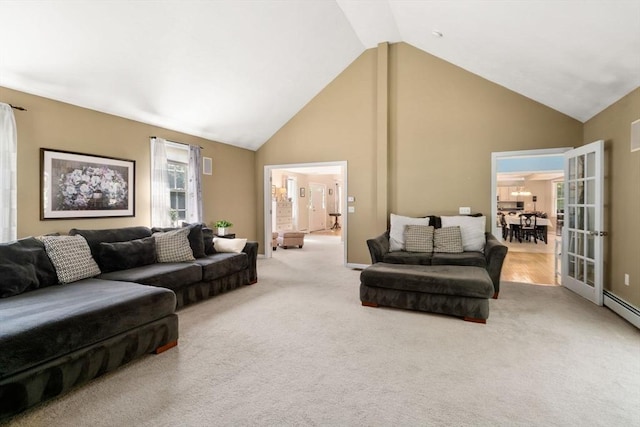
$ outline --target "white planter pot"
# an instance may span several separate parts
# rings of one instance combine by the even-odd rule
[[[217,233],[219,236],[223,236],[227,234],[227,228],[225,227],[218,227],[217,230],[218,230]]]

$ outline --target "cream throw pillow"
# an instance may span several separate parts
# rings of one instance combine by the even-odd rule
[[[216,252],[239,253],[241,253],[246,244],[247,240],[246,238],[240,238],[230,239],[224,238],[214,237],[213,241]]]
[[[389,241],[390,245],[390,252],[397,251],[401,251],[405,250],[405,225],[421,225],[428,226],[430,219],[428,218],[416,218],[390,214],[390,237]]]
[[[463,216],[442,216],[441,219],[442,223],[442,227],[446,227],[459,226],[461,231],[462,241],[464,251],[469,251],[484,252],[484,248],[486,243],[485,231],[486,223],[486,217],[484,216],[479,217]]]

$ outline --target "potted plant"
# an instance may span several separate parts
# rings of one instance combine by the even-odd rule
[[[227,228],[229,228],[233,226],[234,225],[230,222],[226,220],[219,220],[215,222],[214,226],[217,227],[217,233],[219,236],[223,236],[227,234]]]

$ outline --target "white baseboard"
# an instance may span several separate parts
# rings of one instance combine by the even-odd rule
[[[348,268],[357,269],[364,269],[370,265],[368,264],[364,264],[350,263],[346,263],[346,267]]]
[[[604,293],[604,305],[629,322],[637,328],[640,329],[640,309],[611,293],[605,290]]]

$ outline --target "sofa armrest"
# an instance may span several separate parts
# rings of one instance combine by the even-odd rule
[[[389,252],[389,230],[377,237],[367,240],[367,243],[369,250],[371,258],[373,264],[380,262],[382,262],[384,255]]]
[[[496,298],[500,288],[500,279],[502,266],[508,250],[507,246],[501,243],[493,234],[487,232],[485,233],[486,239],[486,243],[484,251],[487,265],[487,270],[494,285],[495,295]]]
[[[257,283],[257,262],[258,246],[258,242],[248,241],[242,251],[248,255],[249,261],[250,284]]]

